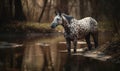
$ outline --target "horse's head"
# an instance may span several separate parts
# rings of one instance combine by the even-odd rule
[[[55,12],[56,16],[54,18],[53,22],[51,24],[51,28],[56,28],[57,26],[62,24],[63,22],[62,16],[60,12]]]
[[[59,25],[61,25],[66,26],[64,25],[70,24],[71,19],[73,19],[73,17],[60,12],[55,12],[56,16],[54,18],[53,22],[51,24],[51,28],[55,28]]]

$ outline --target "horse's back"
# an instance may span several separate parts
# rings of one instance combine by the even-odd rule
[[[90,17],[86,17],[80,20],[76,20],[79,21],[77,23],[79,26],[79,33],[80,35],[78,36],[83,36],[90,32],[93,32],[97,30],[98,29],[97,24],[97,22],[94,18]]]
[[[88,23],[93,23],[96,25],[97,25],[97,22],[94,18],[90,17],[86,17],[78,21]]]
[[[78,23],[84,28],[88,29],[97,28],[98,23],[97,22],[94,18],[90,17],[86,17],[80,20],[78,20],[79,22]]]

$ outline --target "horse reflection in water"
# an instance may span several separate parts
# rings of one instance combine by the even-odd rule
[[[65,31],[64,34],[67,44],[68,53],[71,53],[71,41],[73,42],[74,48],[74,52],[76,52],[77,42],[79,39],[85,38],[86,41],[88,46],[88,49],[91,50],[92,46],[91,42],[90,41],[90,35],[92,35],[94,41],[95,47],[96,49],[98,46],[98,26],[97,26],[98,24],[96,20],[91,17],[87,17],[80,20],[78,20],[73,17],[60,12],[55,12],[56,14],[56,16],[55,16],[53,21],[51,25],[51,28],[54,28],[58,26],[58,25],[62,25],[63,26]]]

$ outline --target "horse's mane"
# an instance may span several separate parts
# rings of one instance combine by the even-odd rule
[[[70,24],[70,22],[74,17],[71,16],[63,13],[62,15],[66,18],[69,24]]]

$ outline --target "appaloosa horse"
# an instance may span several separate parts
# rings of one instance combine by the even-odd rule
[[[86,41],[88,46],[88,49],[91,50],[92,46],[91,42],[90,41],[90,35],[92,35],[94,42],[95,48],[99,47],[98,46],[98,24],[96,20],[91,17],[87,17],[80,20],[78,20],[71,16],[64,14],[65,13],[56,12],[56,16],[55,16],[53,21],[51,25],[51,28],[54,28],[58,26],[58,25],[62,25],[63,26],[65,31],[64,34],[67,44],[68,53],[72,52],[71,51],[71,41],[73,42],[74,48],[74,52],[76,52],[77,42],[78,38],[79,39],[85,38]]]

